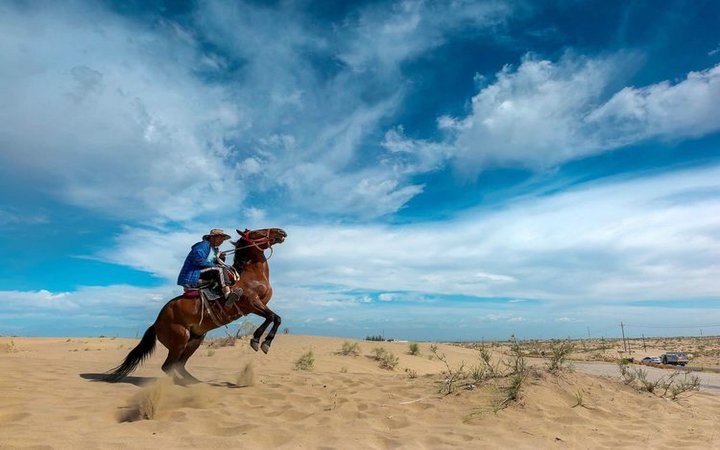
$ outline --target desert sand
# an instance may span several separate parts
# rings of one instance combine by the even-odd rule
[[[204,344],[187,364],[188,370],[204,383],[185,387],[176,385],[159,370],[167,352],[159,343],[154,354],[130,377],[116,384],[95,381],[99,374],[117,365],[138,341],[134,339],[96,338],[0,338],[0,449],[26,448],[79,449],[114,448],[233,448],[252,449],[275,448],[345,449],[386,448],[720,448],[717,420],[720,391],[709,389],[685,393],[675,400],[640,391],[620,382],[617,375],[597,376],[566,368],[551,374],[541,358],[531,360],[534,366],[520,388],[518,398],[499,407],[507,393],[508,379],[458,384],[450,395],[438,392],[447,383],[447,366],[456,371],[464,363],[467,372],[480,362],[477,349],[437,343],[437,352],[446,356],[447,365],[431,354],[430,343],[419,343],[419,354],[411,356],[407,342],[375,342],[290,334],[277,337],[269,354],[255,353],[243,339],[233,345],[213,349]],[[381,368],[371,354],[379,346],[399,357],[393,370]],[[315,359],[311,370],[296,370],[296,360],[311,350]],[[338,353],[345,343],[358,343],[359,355],[350,357]],[[496,361],[505,357],[499,345],[491,350]]]

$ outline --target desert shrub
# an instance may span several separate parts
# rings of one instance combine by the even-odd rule
[[[505,408],[511,403],[517,401],[520,397],[522,387],[527,378],[528,374],[527,370],[522,372],[517,372],[510,377],[510,382],[503,390],[503,396],[501,400],[497,405],[495,409],[496,412]]]
[[[567,358],[575,349],[574,345],[569,342],[563,342],[563,343],[552,345],[550,353],[550,358],[548,362],[548,369],[551,373],[555,373],[561,370],[566,367]]]
[[[18,352],[18,350],[15,344],[14,340],[11,339],[9,343],[4,344],[0,349],[3,353],[14,353]]]
[[[383,347],[374,347],[371,352],[372,354],[372,358],[378,361],[380,361],[387,352]]]
[[[465,362],[461,363],[460,367],[456,369],[452,368],[448,362],[445,354],[438,351],[438,347],[435,345],[431,345],[430,349],[434,356],[436,358],[445,364],[447,370],[442,373],[445,375],[445,379],[441,383],[438,390],[440,394],[448,395],[453,393],[456,389],[459,382],[465,378],[464,366]]]
[[[685,373],[680,378],[680,372],[676,372],[653,381],[647,378],[648,372],[640,368],[635,368],[631,367],[627,364],[620,362],[619,367],[622,381],[626,384],[640,391],[645,391],[663,398],[669,398],[675,401],[682,393],[699,390],[700,384],[700,380],[698,376]]]
[[[209,340],[207,346],[210,348],[220,348],[225,347],[234,346],[236,342],[236,336],[227,335],[226,336],[215,338]]]
[[[699,390],[700,386],[700,380],[698,376],[685,374],[681,380],[677,380],[670,388],[670,398],[674,400],[681,394],[686,392]]]
[[[409,346],[409,354],[415,356],[419,355],[420,353],[420,348],[418,344],[416,343],[410,343]]]
[[[295,362],[295,369],[298,370],[309,371],[313,369],[314,365],[314,355],[312,351],[309,351],[299,357]]]
[[[379,360],[379,366],[384,369],[392,370],[396,367],[399,362],[399,358],[392,353],[387,351],[382,354]]]
[[[499,362],[493,365],[491,355],[489,351],[484,348],[480,348],[479,355],[481,363],[481,368],[478,369],[483,372],[484,377],[491,378],[497,376],[499,373]]]
[[[256,328],[256,325],[252,321],[246,320],[239,324],[238,329],[235,334],[235,338],[241,338],[252,334]]]
[[[527,368],[525,360],[521,349],[519,345],[517,340],[513,337],[512,346],[511,344],[510,353],[511,359],[505,362],[505,364],[508,368],[510,372],[510,375],[527,372]]]
[[[408,376],[409,379],[413,379],[417,378],[418,375],[416,371],[412,369],[406,368],[405,371]]]
[[[339,354],[346,356],[358,356],[360,353],[359,345],[357,343],[353,343],[348,341],[345,341],[342,346],[341,351],[340,349]]]

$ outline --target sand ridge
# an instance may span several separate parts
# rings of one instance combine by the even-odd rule
[[[138,340],[105,338],[71,339],[14,338],[0,337],[0,414],[0,448],[221,448],[506,448],[720,448],[714,422],[719,396],[700,391],[675,402],[637,391],[613,379],[566,371],[557,376],[538,369],[525,383],[519,401],[496,413],[494,407],[501,395],[497,386],[489,385],[470,390],[462,388],[447,396],[437,393],[445,364],[430,356],[429,343],[421,343],[419,356],[408,355],[408,343],[359,341],[315,336],[278,335],[270,354],[254,353],[245,342],[238,341],[236,346],[217,348],[201,347],[188,364],[188,369],[205,383],[184,387],[173,384],[159,369],[167,351],[162,347],[128,379],[115,385],[92,380],[100,373],[116,365]],[[436,343],[451,366],[477,363],[477,350]],[[399,357],[395,370],[382,369],[370,355],[379,346]],[[310,350],[315,358],[313,371],[295,371],[295,360]],[[338,353],[345,341],[358,343],[359,356],[344,356]],[[578,395],[583,397],[583,406],[576,406]]]

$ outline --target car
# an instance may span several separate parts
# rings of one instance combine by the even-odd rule
[[[641,360],[642,365],[643,364],[662,364],[662,362],[661,358],[657,357],[646,357]]]

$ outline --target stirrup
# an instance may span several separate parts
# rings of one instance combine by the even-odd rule
[[[226,296],[225,307],[229,307],[239,299],[243,292],[242,288],[237,288],[235,289],[231,289],[231,290]]]

